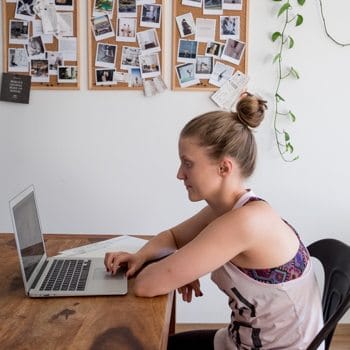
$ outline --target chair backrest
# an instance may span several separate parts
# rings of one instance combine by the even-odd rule
[[[306,350],[316,350],[323,341],[325,341],[325,350],[328,350],[337,324],[342,317],[350,307],[350,247],[342,242],[334,239],[322,239],[311,244],[308,248],[310,255],[318,259],[321,263],[324,269],[325,274],[324,283],[324,288],[322,298],[322,302],[324,322],[324,326]]]

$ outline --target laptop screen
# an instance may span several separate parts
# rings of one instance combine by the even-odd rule
[[[19,244],[19,249],[22,259],[26,280],[28,282],[32,274],[45,252],[37,210],[35,201],[34,192],[31,192],[13,207],[13,213]]]

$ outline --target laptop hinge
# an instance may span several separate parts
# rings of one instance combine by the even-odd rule
[[[48,260],[46,260],[42,266],[40,270],[32,284],[30,289],[32,289],[36,288],[36,286],[47,265],[48,264]]]

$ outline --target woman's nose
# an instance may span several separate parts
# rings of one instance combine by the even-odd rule
[[[180,166],[177,173],[177,178],[180,180],[184,180],[185,176],[183,170],[182,171],[182,166]]]

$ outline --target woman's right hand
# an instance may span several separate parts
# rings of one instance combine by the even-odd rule
[[[127,269],[126,276],[131,277],[143,266],[146,261],[141,255],[137,253],[133,254],[126,252],[107,252],[105,255],[104,263],[107,271],[114,275],[115,275],[118,269],[123,265],[127,264]]]

